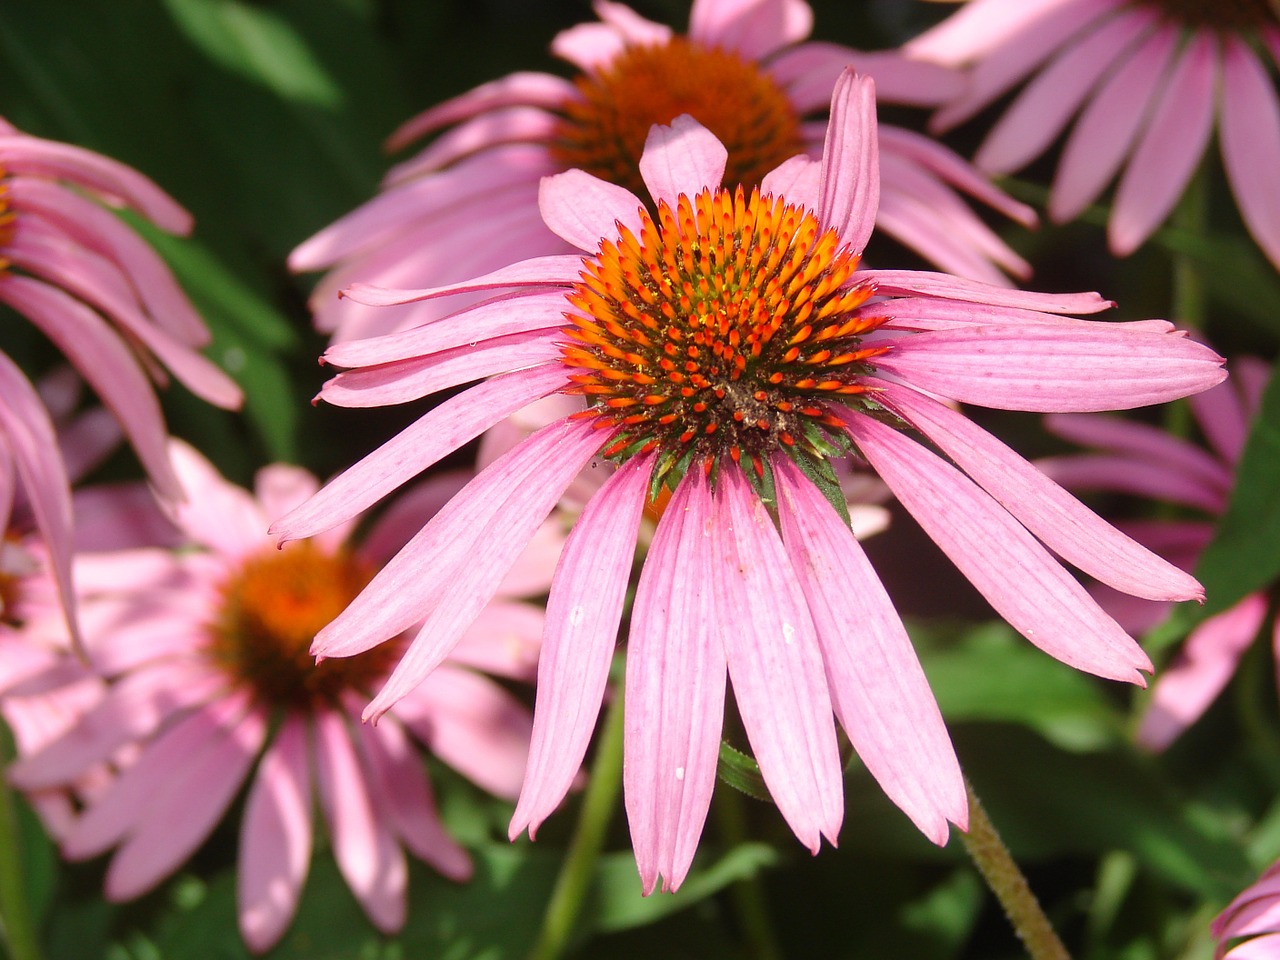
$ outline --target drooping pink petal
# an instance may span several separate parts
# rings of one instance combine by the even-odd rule
[[[1031,324],[1078,328],[1083,325],[1086,329],[1092,324],[1104,325],[1109,329],[1147,330],[1167,334],[1175,328],[1165,320],[1119,321],[1088,321],[1077,318],[1007,306],[993,306],[984,303],[922,296],[896,298],[873,302],[861,308],[860,315],[867,318],[884,317],[892,321],[884,327],[886,331],[947,329],[964,326],[1002,324],[1020,327]]]
[[[1224,34],[1223,81],[1219,137],[1224,166],[1241,215],[1251,234],[1273,263],[1280,269],[1280,179],[1270,174],[1280,165],[1280,99],[1277,95],[1275,81],[1253,51],[1240,39]]]
[[[311,794],[305,723],[300,715],[287,716],[261,760],[248,795],[240,835],[237,892],[239,932],[252,952],[264,952],[277,943],[295,915],[311,858],[312,836]]]
[[[1153,500],[1166,501],[1200,509],[1215,515],[1225,508],[1225,498],[1217,485],[1209,485],[1197,478],[1169,470],[1154,470],[1148,461],[1121,455],[1085,454],[1046,458],[1037,462],[1037,466],[1058,484],[1076,491],[1101,490],[1117,493],[1126,493]]]
[[[691,39],[708,47],[717,47],[733,51],[746,59],[754,60],[765,57],[782,47],[804,40],[810,34],[813,24],[812,10],[804,0],[694,0],[690,13],[688,34]]]
[[[896,341],[890,352],[876,359],[876,366],[934,394],[991,408],[1046,412],[1118,410],[1161,403],[1207,389],[1226,378],[1222,358],[1205,346],[1181,336],[1120,329],[1112,330],[1102,325],[1065,331],[1051,326],[1031,326],[1021,330],[1002,326],[983,326],[921,333]]]
[[[664,201],[674,209],[680,194],[692,197],[705,188],[720,188],[729,152],[714,135],[688,114],[680,114],[668,125],[654,124],[647,137],[639,167],[644,182],[655,202]],[[598,248],[598,244],[582,248],[593,251]],[[601,235],[612,237],[615,231]]]
[[[1094,201],[1117,171],[1143,128],[1150,105],[1165,76],[1166,70],[1179,38],[1178,28],[1172,24],[1165,24],[1156,29],[1105,81],[1083,110],[1066,142],[1054,179],[1048,206],[1050,216],[1056,222],[1064,222],[1073,218]]]
[[[1274,960],[1280,953],[1280,933],[1267,933],[1244,942],[1234,947],[1222,955],[1224,960]]]
[[[888,295],[936,297],[964,301],[987,306],[1018,308],[1056,314],[1096,313],[1115,306],[1114,302],[1103,298],[1095,292],[1068,294],[1051,294],[996,287],[979,282],[928,271],[866,269],[856,275],[860,281],[873,283],[878,293]]]
[[[1096,675],[1145,685],[1140,671],[1152,671],[1151,663],[1139,646],[1116,625],[1033,537],[1000,506],[960,472],[896,430],[846,408],[833,408],[866,458],[928,534],[1005,620],[1035,645],[1066,664]],[[1020,571],[1016,583],[1007,579],[1009,570]]]
[[[903,48],[908,54],[958,67],[971,60],[980,59],[1006,44],[1042,17],[1074,4],[1076,0],[973,0],[937,25],[912,39]]]
[[[700,467],[694,466],[677,488],[661,518],[639,580],[630,631],[625,685],[624,750],[624,800],[643,891],[651,894],[661,876],[664,890],[677,890],[688,872],[704,825],[714,785],[723,713],[727,663],[717,624],[712,578],[711,494]]]
[[[916,427],[1050,549],[1081,570],[1123,592],[1153,600],[1204,600],[1204,591],[1195,578],[1167,562],[1107,523],[1040,471],[960,413],[921,394],[895,384],[884,384],[876,398]]]
[[[551,52],[587,73],[593,73],[608,65],[629,46],[660,46],[666,44],[674,33],[670,27],[646,19],[623,4],[602,0],[595,0],[593,7],[604,23],[581,23],[560,32],[552,39]]]
[[[1155,105],[1150,121],[1140,140],[1118,185],[1107,233],[1112,251],[1121,257],[1133,252],[1168,215],[1203,157],[1213,126],[1216,75],[1215,32],[1198,30],[1180,55]]]
[[[959,72],[938,64],[907,58],[897,51],[864,51],[826,42],[809,42],[779,53],[764,65],[765,71],[784,89],[798,115],[805,115],[828,106],[834,83],[844,69],[850,68],[875,79],[878,101],[917,106],[936,106],[960,94],[964,88],[963,77]]]
[[[1104,74],[1113,64],[1123,59],[1127,50],[1156,21],[1157,13],[1153,8],[1138,8],[1124,11],[1086,36],[1078,38],[1031,81],[992,129],[975,155],[974,162],[982,170],[996,174],[1009,173],[1028,164],[1048,148]]]
[[[713,552],[711,578],[733,692],[751,748],[772,798],[798,839],[816,855],[823,836],[834,845],[842,818],[842,776],[829,695],[816,629],[773,520],[738,468],[725,464],[720,469],[709,520]]]
[[[1233,607],[1199,624],[1185,640],[1175,660],[1164,669],[1156,681],[1135,737],[1139,744],[1153,751],[1163,751],[1204,713],[1233,676],[1241,658],[1252,643],[1266,616],[1268,601],[1265,594],[1255,593],[1247,596]]]
[[[284,541],[310,536],[350,519],[516,410],[558,388],[565,380],[564,368],[556,364],[496,377],[478,385],[436,407],[329,482],[314,497],[271,524],[270,533]]]
[[[378,516],[361,540],[357,553],[378,568],[392,556],[454,496],[460,491],[474,474],[467,470],[452,470],[441,473],[434,473],[428,478],[409,487],[396,496]]]
[[[1233,465],[1237,463],[1244,448],[1254,407],[1242,386],[1244,381],[1254,374],[1260,374],[1265,384],[1271,371],[1262,361],[1252,362],[1254,358],[1240,358],[1230,365],[1232,377],[1223,384],[1188,399],[1197,424],[1213,449],[1226,464]]]
[[[481,151],[508,144],[527,143],[545,143],[555,136],[559,119],[557,115],[539,107],[516,105],[488,110],[443,132],[410,159],[397,164],[388,171],[383,180],[383,186],[393,186],[421,176],[434,173]]]
[[[582,264],[581,255],[540,256],[499,268],[481,276],[459,282],[413,290],[387,290],[356,283],[343,290],[343,294],[361,303],[378,306],[408,303],[461,293],[480,292],[516,287],[560,286],[567,287],[573,283]]]
[[[396,833],[412,852],[449,878],[460,882],[470,879],[474,868],[469,855],[446,831],[440,819],[425,768],[401,724],[393,716],[376,725],[360,724],[356,727],[359,746],[372,779],[373,795],[380,811],[394,827]],[[356,697],[349,695],[344,698],[344,707],[356,718],[362,706]]]
[[[124,901],[139,897],[180,866],[205,840],[240,789],[266,737],[266,718],[263,712],[251,709],[238,718],[230,711],[225,711],[203,746],[183,756],[159,778],[149,780],[132,829],[113,856],[104,881],[107,900]]]
[[[1174,436],[1155,426],[1118,417],[1081,414],[1059,413],[1047,416],[1044,422],[1047,429],[1059,437],[1082,446],[1092,447],[1173,471],[1210,489],[1216,490],[1224,497],[1229,493],[1233,480],[1231,470],[1202,449],[1189,441]],[[1197,397],[1232,389],[1233,383],[1225,381],[1218,386]]]
[[[847,69],[837,82],[832,94],[831,113],[821,160],[821,181],[818,214],[822,226],[836,229],[842,240],[856,252],[862,251],[874,228],[880,190],[879,153],[874,82],[869,77],[860,77]]]
[[[261,549],[264,543],[268,519],[258,502],[244,489],[227,481],[209,461],[193,447],[175,439],[170,445],[172,462],[188,498],[170,511],[176,522],[192,540],[211,549],[218,555],[235,558]]]
[[[539,192],[539,208],[546,226],[559,236],[580,249],[593,254],[598,251],[602,239],[618,237],[619,223],[638,235],[641,223],[640,212],[645,205],[627,189],[600,179],[582,170],[574,169],[543,179]]]
[[[787,457],[777,455],[771,459],[778,488],[783,541],[817,629],[834,710],[861,759],[889,797],[931,841],[942,846],[948,839],[948,821],[967,828],[968,805],[961,772],[940,712],[900,618],[863,550],[823,496]]]
[[[565,543],[548,599],[546,626],[540,660],[528,769],[508,831],[512,840],[528,827],[531,839],[542,822],[562,800],[581,764],[596,723],[619,627],[653,458],[637,457],[620,467],[588,502]]]

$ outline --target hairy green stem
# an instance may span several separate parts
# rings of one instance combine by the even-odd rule
[[[782,954],[773,926],[762,882],[756,874],[739,880],[732,885],[729,892],[735,911],[748,943],[749,956],[756,960],[781,960]],[[723,783],[718,784],[714,796],[714,804],[717,828],[727,851],[748,840],[744,806],[745,794]]]
[[[960,834],[967,851],[985,881],[1000,903],[1005,913],[1032,960],[1070,960],[1070,956],[1048,920],[1022,874],[986,813],[972,786],[966,779],[970,819],[969,832]]]
[[[24,872],[15,807],[12,793],[6,783],[0,782],[0,925],[11,960],[39,960],[41,954],[33,925]],[[0,769],[6,769],[12,757],[12,745],[7,731],[0,730]]]
[[[562,957],[571,939],[595,870],[621,786],[624,723],[623,686],[617,683],[614,690],[614,698],[608,709],[587,788],[583,800],[578,823],[546,910],[538,939],[528,956],[530,960],[555,960]]]

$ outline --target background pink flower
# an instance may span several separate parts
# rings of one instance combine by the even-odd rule
[[[806,118],[827,106],[836,77],[849,65],[875,77],[883,102],[933,106],[962,89],[952,72],[888,52],[863,52],[824,42],[808,42],[813,12],[801,0],[694,0],[686,36],[644,18],[622,4],[603,0],[594,5],[600,21],[577,25],[556,36],[551,51],[580,71],[572,82],[546,73],[516,72],[438,105],[405,123],[389,140],[394,149],[443,130],[426,148],[389,171],[382,194],[298,246],[289,261],[295,271],[333,268],[310,298],[318,327],[339,341],[402,329],[441,315],[442,305],[423,303],[373,311],[334,295],[355,281],[391,287],[435,286],[472,277],[525,257],[569,252],[562,239],[546,229],[537,208],[539,179],[575,167],[642,194],[638,162],[650,127],[687,112],[718,136],[730,151],[724,184],[754,187],[767,172],[794,154],[820,152],[826,121]],[[1029,226],[1036,221],[1030,209],[996,190],[950,150],[902,127],[880,129],[883,194],[878,216],[881,229],[948,272],[1004,283],[1003,270],[1025,276],[1029,267],[960,200],[960,191]]]
[[[1280,955],[1280,864],[1272,864],[1256,882],[1237,896],[1212,922],[1212,934],[1218,942],[1214,955],[1215,960],[1273,960]],[[1233,947],[1228,942],[1239,938],[1247,938]]]
[[[405,921],[407,872],[405,848],[456,880],[470,876],[471,860],[438,820],[419,744],[496,795],[514,797],[523,776],[531,717],[513,696],[477,670],[521,680],[533,676],[543,611],[516,598],[546,591],[560,538],[549,526],[443,667],[378,726],[359,723],[359,710],[395,658],[395,645],[365,657],[314,665],[306,651],[313,635],[462,483],[458,475],[443,475],[414,489],[390,506],[357,545],[349,545],[350,524],[280,552],[264,534],[269,519],[315,492],[315,478],[293,467],[271,466],[259,472],[253,495],[224,481],[193,449],[176,444],[171,454],[190,499],[173,509],[181,546],[141,546],[77,556],[76,576],[90,665],[108,683],[96,701],[59,735],[42,738],[10,771],[11,782],[36,794],[80,784],[87,774],[107,768],[115,772],[57,837],[65,855],[78,860],[116,848],[107,873],[106,894],[113,901],[136,898],[178,868],[207,837],[247,779],[250,783],[241,830],[238,894],[241,931],[252,950],[263,951],[279,940],[294,914],[308,868],[312,839],[312,790],[316,790],[340,870],[371,921],[383,931],[396,931]],[[22,642],[45,651],[56,643],[56,623],[24,623]],[[108,496],[85,519],[127,531],[128,519],[110,518]],[[153,509],[149,503],[124,498],[116,510]],[[47,670],[66,673],[66,656]],[[46,679],[53,696],[65,693]]]
[[[1270,3],[1163,3],[1138,0],[972,0],[958,12],[904,46],[905,53],[948,65],[972,67],[968,87],[935,115],[934,126],[941,131],[969,118],[1023,81],[1029,81],[977,151],[975,164],[991,174],[1011,173],[1033,161],[1071,125],[1052,187],[1048,213],[1057,222],[1073,219],[1120,173],[1107,231],[1112,251],[1125,256],[1137,249],[1168,216],[1202,160],[1215,126],[1228,181],[1248,230],[1272,262],[1280,267],[1280,162],[1280,106],[1275,75],[1280,58],[1280,16]]]
[[[1117,492],[1177,504],[1209,518],[1137,521],[1120,524],[1126,532],[1183,569],[1191,572],[1213,535],[1216,520],[1225,511],[1250,423],[1257,411],[1269,376],[1269,366],[1253,357],[1233,362],[1231,380],[1189,399],[1195,419],[1209,445],[1209,450],[1148,425],[1099,416],[1057,414],[1046,418],[1046,427],[1060,436],[1100,452],[1049,458],[1039,463],[1057,481],[1075,490]],[[1242,656],[1261,628],[1269,606],[1265,591],[1246,596],[1233,607],[1204,621],[1188,635],[1177,657],[1159,674],[1136,735],[1139,742],[1150,749],[1163,750],[1203,714],[1230,680]],[[1161,622],[1168,613],[1168,605],[1145,602],[1099,586],[1092,592],[1128,631],[1139,634]],[[1280,650],[1280,625],[1273,626],[1274,644]]]
[[[1122,535],[938,397],[1004,409],[1095,410],[1157,403],[1204,389],[1222,380],[1221,358],[1158,321],[1101,324],[1062,315],[1109,307],[1097,294],[1029,294],[935,273],[857,269],[878,210],[879,170],[873,85],[847,71],[836,84],[822,161],[795,156],[764,177],[761,194],[719,189],[729,152],[688,115],[652,130],[640,166],[657,217],[629,191],[578,169],[544,180],[540,205],[549,227],[588,255],[530,259],[468,282],[413,293],[361,288],[350,293],[375,304],[482,292],[491,299],[444,319],[396,334],[330,346],[324,359],[349,370],[326,384],[321,398],[352,407],[397,403],[488,377],[437,407],[272,527],[284,540],[310,535],[347,519],[502,418],[555,393],[586,398],[587,408],[544,427],[489,465],[421,530],[334,622],[318,633],[313,650],[324,656],[359,655],[426,618],[366,716],[376,718],[429,677],[485,603],[528,539],[587,463],[612,459],[619,467],[588,500],[566,545],[549,597],[530,768],[510,832],[535,829],[563,797],[590,739],[623,611],[641,514],[664,488],[671,491],[640,574],[631,617],[626,683],[626,806],[644,890],[679,887],[691,863],[711,797],[727,677],[764,780],[793,832],[813,851],[838,832],[842,813],[833,711],[874,777],[921,830],[938,844],[968,816],[959,770],[936,705],[897,613],[852,533],[828,461],[859,453],[995,608],[1030,641],[1071,666],[1137,683],[1150,661],[1048,551],[1134,594],[1173,600],[1200,596],[1196,581]],[[908,437],[903,426],[923,432],[957,467]]]

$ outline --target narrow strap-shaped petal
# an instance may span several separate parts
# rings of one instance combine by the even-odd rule
[[[446,656],[485,604],[492,598],[522,550],[572,481],[607,438],[581,421],[561,421],[543,429],[489,467],[460,493],[392,560],[340,618],[316,636],[315,652],[325,654],[336,639],[355,652],[407,628],[421,616],[423,625],[380,692],[365,711],[365,719],[374,719],[427,675]],[[386,602],[385,591],[418,593],[424,583],[431,587],[409,600]],[[394,618],[391,633],[384,633],[388,618]]]
[[[523,143],[546,143],[555,136],[560,119],[556,114],[540,107],[515,105],[488,110],[443,132],[411,158],[393,166],[383,178],[383,187],[394,186],[421,176],[432,174],[481,151],[510,144]]]
[[[626,5],[608,0],[595,0],[593,7],[604,22],[581,23],[560,32],[552,39],[551,52],[587,73],[594,73],[608,66],[630,46],[664,46],[674,33],[668,25],[653,22],[643,17]]]
[[[1242,656],[1255,639],[1266,615],[1268,603],[1266,594],[1256,593],[1247,596],[1231,608],[1202,622],[1188,635],[1177,656],[1161,673],[1155,683],[1135,737],[1141,746],[1154,751],[1163,751],[1204,713],[1225,687],[1234,674]]]
[[[903,49],[909,55],[958,67],[974,59],[979,59],[1004,46],[1039,19],[1060,8],[1069,7],[1076,0],[972,0],[935,26],[915,37]]]
[[[335,710],[320,710],[313,717],[313,727],[317,786],[336,862],[351,891],[372,923],[384,933],[393,933],[403,926],[407,911],[406,896],[408,878],[406,858],[389,825],[378,818],[366,771],[362,768],[343,715]]]
[[[571,286],[582,266],[582,256],[577,254],[561,254],[536,257],[496,269],[481,276],[459,282],[412,290],[390,290],[356,283],[343,290],[341,294],[364,304],[379,306],[408,303],[461,293],[480,292],[506,288],[520,288],[544,286]]]
[[[812,10],[804,0],[694,0],[690,13],[689,38],[703,45],[731,50],[747,59],[760,59],[785,46],[804,40],[811,33],[813,22]]]
[[[1112,251],[1121,256],[1131,254],[1169,214],[1202,159],[1212,131],[1215,106],[1216,32],[1197,31],[1181,54],[1164,85],[1149,122],[1132,155],[1117,188],[1107,231]]]
[[[860,77],[847,69],[837,81],[832,96],[831,113],[822,155],[819,220],[823,227],[835,229],[843,242],[860,254],[873,232],[879,202],[880,182],[879,153],[874,82],[868,77]]]
[[[1052,294],[1009,289],[931,271],[866,269],[858,272],[856,280],[874,283],[877,292],[884,295],[937,297],[991,306],[1019,308],[1056,314],[1096,313],[1115,306],[1114,301],[1104,299],[1098,293]]]
[[[762,194],[785,198],[788,203],[816,211],[818,207],[821,181],[821,163],[806,156],[798,155],[785,161],[762,178],[760,189]]]
[[[252,952],[264,952],[278,942],[295,914],[310,862],[313,836],[311,786],[305,723],[297,713],[286,718],[263,756],[249,792],[241,827],[237,887],[239,930]]]
[[[1006,621],[1042,650],[1073,667],[1101,676],[1145,685],[1141,672],[1153,669],[1146,655],[1022,526],[963,474],[900,432],[869,417],[841,408],[833,408],[867,459],[926,532]]]
[[[626,188],[600,179],[582,170],[573,169],[542,180],[539,192],[539,209],[548,228],[559,236],[580,249],[592,254],[598,252],[602,239],[614,240],[619,236],[619,223],[638,235],[640,231],[642,202]]]
[[[816,855],[823,837],[835,845],[843,813],[841,767],[822,655],[813,621],[780,537],[766,508],[737,467],[726,464],[720,470],[710,515],[713,561],[712,578],[720,630],[734,695],[751,748],[773,800],[798,839]]]
[[[190,540],[209,548],[219,556],[234,558],[260,550],[267,545],[266,531],[269,520],[258,501],[245,489],[226,480],[212,463],[193,447],[181,440],[172,440],[169,446],[172,462],[188,499],[171,508],[170,515]]]
[[[132,900],[149,890],[180,866],[206,839],[240,789],[266,737],[266,717],[261,711],[251,709],[241,714],[242,708],[224,711],[205,742],[147,784],[145,800],[139,803],[133,828],[112,859],[104,883],[106,898],[116,901]]]
[[[828,106],[835,81],[847,66],[875,78],[878,102],[924,106],[937,106],[960,94],[965,88],[961,72],[941,65],[905,57],[898,51],[864,51],[823,41],[814,41],[781,52],[765,65],[766,72],[783,88],[797,113],[805,115]]]
[[[284,541],[310,536],[350,519],[507,416],[531,402],[549,394],[564,383],[565,371],[558,365],[549,365],[492,378],[433,408],[386,443],[328,482],[316,495],[270,525],[270,533]]]
[[[923,395],[899,385],[885,383],[876,398],[922,432],[1041,541],[1069,563],[1120,591],[1153,600],[1204,600],[1204,591],[1196,580],[1108,524],[1052,480],[963,415]]]
[[[1242,380],[1259,367],[1265,384],[1271,372],[1263,362],[1254,358],[1240,358],[1229,365],[1232,376],[1223,384],[1190,398],[1189,402],[1197,423],[1213,450],[1223,462],[1232,465],[1237,463],[1243,451],[1254,410],[1246,391],[1242,389]]]
[[[1226,498],[1220,486],[1207,484],[1202,479],[1186,473],[1165,469],[1154,469],[1150,461],[1122,455],[1100,454],[1080,454],[1046,458],[1037,461],[1037,466],[1062,487],[1079,491],[1102,491],[1127,494],[1197,508],[1215,516],[1225,510]]]
[[[538,680],[528,770],[508,832],[512,840],[527,827],[531,837],[564,797],[580,767],[596,723],[620,623],[653,458],[643,456],[624,463],[588,502],[565,543],[548,599],[546,625],[538,668]]]
[[[714,190],[720,187],[728,155],[727,149],[712,133],[687,114],[680,114],[668,125],[656,124],[650,129],[639,164],[639,169],[645,184],[654,200],[665,202],[674,209],[679,195],[683,194],[691,198],[706,187]]]
[[[889,319],[885,330],[930,330],[964,326],[1005,324],[1020,327],[1030,324],[1075,327],[1103,324],[1110,329],[1136,329],[1169,332],[1175,328],[1165,320],[1117,321],[1092,321],[1024,308],[992,305],[975,301],[920,296],[895,298],[873,302],[861,308],[859,314],[864,317],[884,317]]]
[[[1094,326],[1081,328],[983,326],[921,333],[895,341],[893,348],[875,361],[878,367],[936,395],[991,408],[1043,412],[1087,412],[1126,409],[1171,401],[1209,388],[1225,379],[1224,360],[1208,348],[1183,336]]]
[[[856,752],[889,797],[931,841],[942,846],[948,840],[948,821],[967,827],[968,805],[960,769],[941,715],[910,640],[891,601],[860,545],[823,496],[787,457],[775,456],[772,461],[778,486],[783,541],[817,629],[834,709]]]
[[[722,724],[727,666],[719,631],[711,581],[713,567],[710,524],[711,494],[701,468],[693,467],[679,485],[662,515],[639,580],[631,625],[625,686],[624,749],[624,797],[643,893],[652,893],[661,876],[664,890],[677,890],[689,870],[705,820],[713,791]]]
[[[1224,38],[1223,84],[1219,138],[1225,168],[1242,217],[1250,232],[1272,262],[1280,269],[1280,180],[1272,174],[1280,167],[1280,99],[1277,95],[1275,81],[1254,52],[1239,39],[1228,35]]]
[[[76,596],[71,577],[73,543],[72,508],[69,479],[59,454],[56,433],[39,396],[16,365],[0,350],[0,441],[7,449],[5,468],[6,478],[15,476],[21,484],[37,529],[46,545],[59,599],[72,640],[77,649],[84,649],[76,613]],[[4,500],[0,511],[7,515],[11,508],[12,484],[10,497]]]

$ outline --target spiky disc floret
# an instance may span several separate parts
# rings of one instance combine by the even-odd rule
[[[587,415],[618,432],[604,454],[615,457],[657,450],[660,476],[674,469],[673,482],[692,461],[712,465],[727,455],[737,462],[746,457],[760,476],[769,451],[782,447],[802,460],[822,456],[823,439],[841,426],[825,408],[829,400],[849,401],[866,390],[857,380],[871,371],[867,361],[885,352],[886,346],[864,346],[860,339],[887,319],[861,316],[859,308],[874,293],[871,286],[853,280],[859,257],[806,209],[738,188],[678,197],[675,209],[658,200],[656,221],[642,209],[639,237],[621,225],[618,241],[603,241],[598,256],[588,260],[571,294],[563,358],[573,369],[574,389],[588,397]]]

